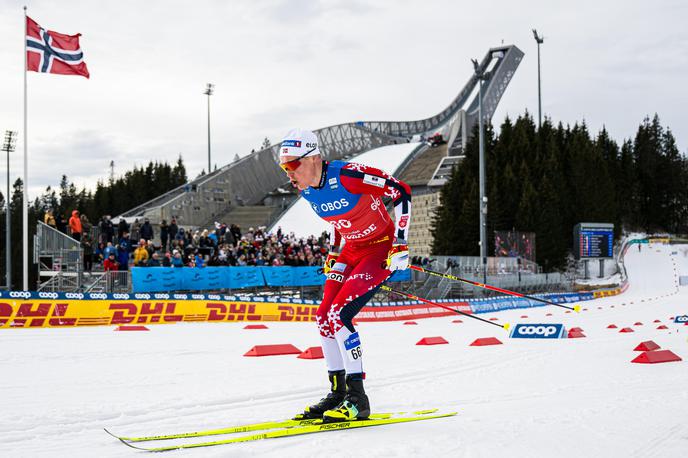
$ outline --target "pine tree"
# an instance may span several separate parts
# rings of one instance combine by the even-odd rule
[[[633,155],[633,144],[630,140],[626,140],[622,145],[619,160],[619,174],[617,184],[617,204],[619,211],[622,227],[625,226],[635,230],[639,227],[640,219],[638,212],[639,204],[638,185],[636,177],[636,172]]]
[[[441,189],[440,196],[441,205],[436,209],[431,230],[433,237],[432,253],[453,253],[458,243],[456,238],[458,234],[458,227],[457,220],[455,216],[459,214],[461,200],[459,197],[458,180],[452,179]]]
[[[686,161],[680,154],[671,130],[666,128],[661,138],[661,147],[660,160],[657,174],[663,185],[662,188],[660,205],[663,211],[658,223],[668,231],[674,233],[683,231],[686,226],[688,208],[685,204],[688,200],[688,176],[686,172]]]
[[[181,154],[180,154],[176,164],[172,171],[172,181],[174,186],[180,186],[188,181],[185,167],[183,163]]]
[[[517,211],[516,226],[519,231],[528,232],[536,232],[538,219],[537,214],[539,205],[537,193],[527,174],[526,174],[524,179],[523,190]]]
[[[642,227],[649,231],[659,230],[663,212],[661,205],[662,184],[658,178],[658,172],[660,168],[661,142],[663,130],[656,115],[652,122],[646,117],[639,128],[634,141],[634,159],[639,190],[639,222]]]

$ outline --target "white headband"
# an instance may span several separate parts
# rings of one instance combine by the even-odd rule
[[[318,145],[318,140],[316,135],[310,131],[296,128],[289,131],[282,141],[280,148],[280,157],[287,156],[307,157],[321,154]]]

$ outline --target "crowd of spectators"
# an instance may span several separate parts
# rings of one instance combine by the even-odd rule
[[[83,267],[85,272],[91,272],[94,265],[101,266],[104,271],[124,271],[134,266],[141,267],[269,266],[322,266],[328,250],[328,234],[324,233],[318,237],[298,238],[292,234],[285,234],[279,227],[275,233],[268,233],[265,227],[251,228],[244,232],[239,226],[216,222],[212,230],[192,230],[179,227],[174,218],[168,223],[164,219],[159,226],[159,239],[154,236],[156,231],[147,218],[141,222],[137,219],[131,224],[122,218],[115,225],[107,214],[100,219],[95,230],[87,217],[75,210],[67,225],[62,218],[51,211],[46,212],[44,222],[79,241],[83,252]],[[98,234],[94,239],[91,234]]]

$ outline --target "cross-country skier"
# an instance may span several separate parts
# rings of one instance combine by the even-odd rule
[[[361,340],[351,321],[393,271],[407,268],[409,260],[407,237],[410,223],[411,191],[408,185],[376,168],[337,160],[329,162],[322,159],[315,134],[307,130],[295,129],[287,134],[280,146],[280,164],[292,183],[309,203],[317,215],[331,224],[330,239],[330,250],[325,262],[324,271],[327,277],[322,301],[316,316],[332,390],[316,404],[306,407],[302,417],[309,418],[322,418],[326,422],[368,418],[370,414],[370,405],[363,386],[364,375],[362,361]],[[381,199],[385,196],[390,197],[394,203],[395,223],[391,219]]]

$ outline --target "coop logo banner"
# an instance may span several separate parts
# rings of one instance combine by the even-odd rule
[[[675,323],[688,323],[688,315],[684,315],[680,316],[676,316],[674,320]]]
[[[556,339],[563,338],[565,331],[564,324],[518,324],[513,329],[510,336],[512,338],[550,339]]]

